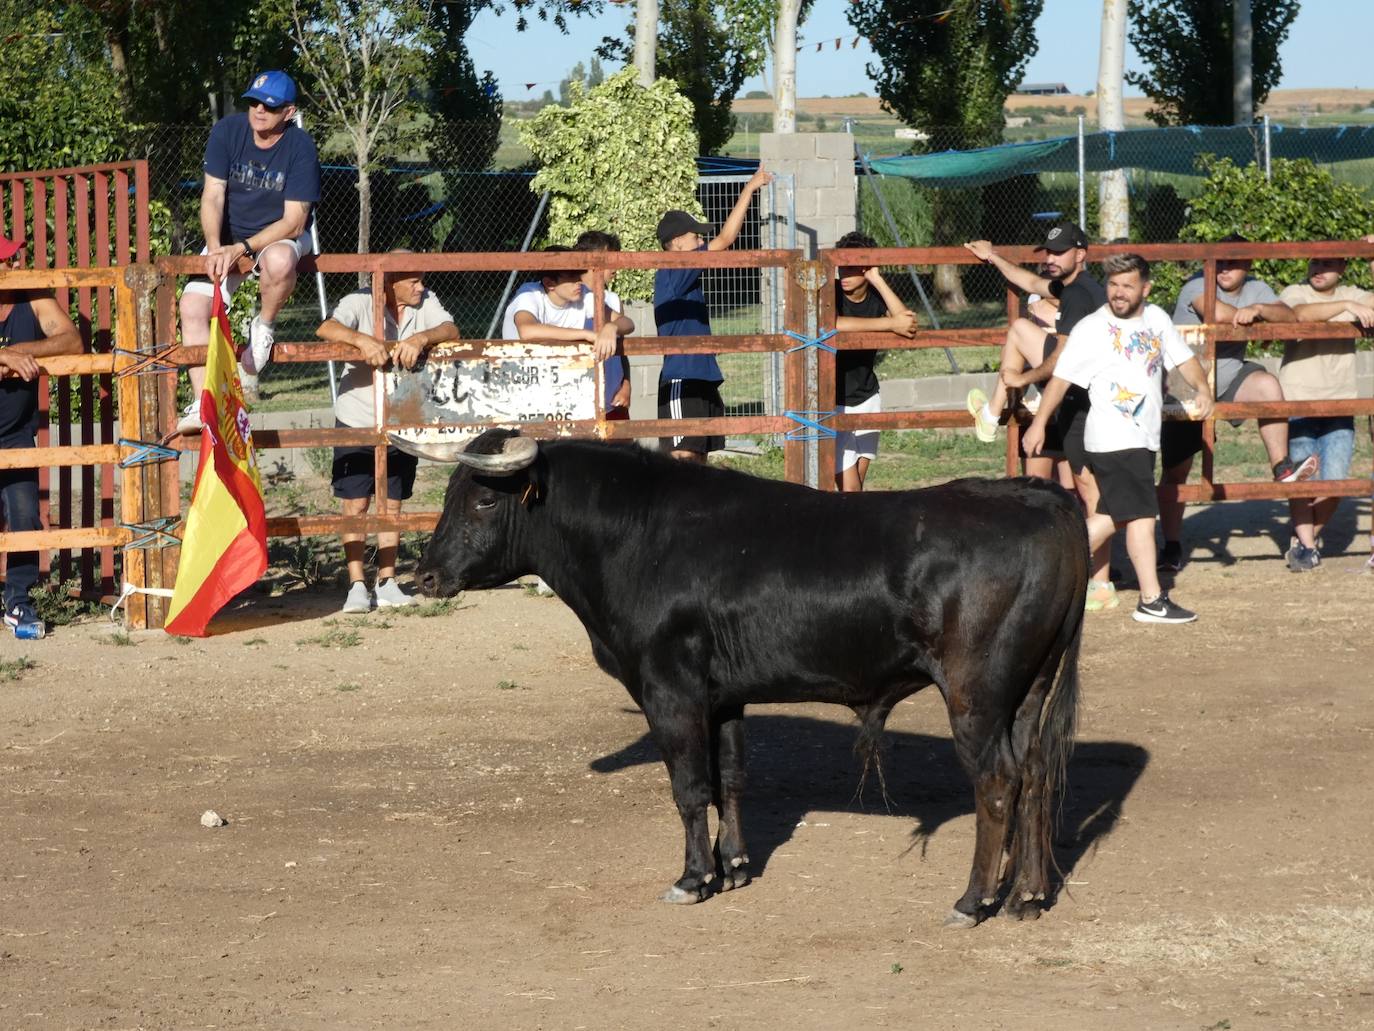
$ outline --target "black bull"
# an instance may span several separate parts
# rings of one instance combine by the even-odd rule
[[[838,495],[670,459],[638,448],[577,441],[543,443],[490,430],[461,453],[451,447],[442,457],[461,462],[450,482],[437,528],[416,572],[421,589],[434,596],[503,585],[520,575],[539,574],[581,619],[600,667],[623,683],[643,712],[666,764],[685,832],[685,869],[664,899],[688,903],[748,883],[749,865],[742,829],[746,704],[825,701],[851,707],[861,722],[860,744],[871,755],[893,705],[929,684],[936,683],[947,705],[956,752],[975,789],[976,841],[970,882],[949,920],[971,926],[1002,898],[1011,916],[1037,916],[1049,890],[1055,798],[1072,743],[1078,694],[1077,665],[1089,564],[1084,520],[1069,493],[1038,479],[962,480],[924,490]],[[707,831],[710,805],[720,814],[714,852]]]

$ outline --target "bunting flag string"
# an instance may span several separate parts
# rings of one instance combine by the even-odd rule
[[[829,40],[820,41],[813,44],[807,43],[796,47],[796,51],[800,53],[809,48],[813,48],[819,54],[828,43],[833,42],[833,46],[836,51],[841,50],[844,43],[848,42],[850,49],[855,49],[864,38],[861,34],[850,37],[835,37],[833,41]]]

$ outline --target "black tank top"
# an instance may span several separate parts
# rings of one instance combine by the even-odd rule
[[[38,380],[27,382],[12,375],[8,375],[0,381],[0,439],[21,431],[33,432],[36,425],[38,406]],[[44,335],[30,302],[25,300],[14,303],[8,316],[0,321],[0,348],[43,339]]]

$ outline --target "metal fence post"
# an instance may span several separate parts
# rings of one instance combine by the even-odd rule
[[[1087,224],[1086,213],[1086,185],[1084,116],[1080,114],[1077,118],[1077,159],[1079,227],[1086,229]]]
[[[315,273],[316,288],[322,323],[329,317],[328,303],[323,274],[317,269]],[[338,391],[335,364],[332,359],[327,364],[331,398],[331,404],[337,404]],[[316,255],[321,254],[317,219],[311,218],[311,254]],[[304,131],[303,114],[298,110],[294,119],[296,126]]]
[[[1264,168],[1267,181],[1272,181],[1272,173],[1271,160],[1272,156],[1271,141],[1271,125],[1270,116],[1266,113],[1263,117],[1263,138]]]

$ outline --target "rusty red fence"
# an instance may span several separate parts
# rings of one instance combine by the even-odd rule
[[[663,253],[323,255],[303,262],[302,272],[365,272],[372,277],[376,331],[382,325],[382,277],[388,272],[590,269],[597,294],[616,268],[751,267],[783,269],[786,287],[784,333],[664,339],[643,334],[626,340],[627,353],[784,352],[786,414],[687,420],[606,420],[598,391],[596,419],[553,423],[508,424],[534,437],[575,436],[620,439],[686,434],[783,435],[787,478],[830,489],[835,430],[967,428],[970,420],[964,408],[835,416],[834,354],[812,344],[835,325],[835,269],[843,265],[965,263],[976,260],[962,248],[824,251],[813,261],[794,251]],[[154,266],[7,274],[24,286],[64,284],[74,290],[110,289],[116,301],[120,352],[44,361],[54,374],[82,373],[94,378],[117,376],[121,434],[134,441],[174,441],[177,367],[204,362],[204,349],[178,346],[175,305],[177,278],[200,271],[201,259],[185,256],[158,259]],[[32,460],[59,467],[101,468],[103,482],[122,468],[119,524],[84,507],[80,526],[62,520],[36,534],[0,534],[0,550],[125,546],[124,581],[136,587],[166,590],[174,584],[178,554],[173,528],[181,513],[177,461],[168,455],[124,467],[130,449],[107,442],[93,447],[58,446],[39,453]],[[1094,248],[1094,261],[1111,252],[1135,251],[1152,260],[1200,261],[1209,284],[1215,284],[1216,261],[1232,257],[1374,256],[1374,244],[1330,243],[1123,246]],[[288,429],[255,433],[259,447],[295,448],[369,444],[377,449],[378,495],[385,498],[386,432],[406,427],[388,423],[384,398],[374,427],[359,429]],[[284,536],[432,529],[437,512],[407,512],[395,520],[379,516],[292,516],[269,519],[269,535]],[[1313,484],[1217,483],[1213,463],[1214,427],[1208,420],[1200,483],[1167,489],[1186,501],[1310,496]],[[1000,343],[1005,329],[923,330],[912,341],[888,334],[839,333],[828,341],[836,347],[899,349],[984,346]],[[1218,340],[1351,337],[1361,331],[1350,324],[1316,323],[1235,327],[1206,322],[1198,331],[1209,366]],[[1218,405],[1214,418],[1374,413],[1374,398],[1345,401]],[[434,359],[476,361],[559,353],[557,348],[508,341],[465,340],[442,346]],[[280,341],[275,360],[290,363],[357,358],[348,346],[312,341]],[[153,594],[130,598],[130,622],[136,626],[161,626],[165,602]],[[1350,496],[1371,491],[1371,478],[1321,483],[1322,494]],[[1006,444],[1007,471],[1016,472],[1019,428],[1013,419]],[[1013,261],[1034,261],[1029,248],[1001,251]],[[0,464],[24,464],[16,455]]]
[[[112,268],[148,261],[150,244],[148,169],[146,160],[68,168],[0,174],[0,232],[25,245],[26,263],[31,269]],[[56,376],[57,413],[50,413],[47,376],[40,383],[39,447],[49,447],[54,421],[58,447],[72,447],[75,427],[82,445],[114,444],[116,406],[112,376],[108,371],[87,376]],[[52,491],[53,469],[40,467],[40,510],[45,526],[115,526],[115,469],[111,465],[56,466],[56,498]],[[115,307],[114,287],[110,284],[67,286],[54,279],[58,301],[73,314],[88,354],[110,354],[113,343]],[[109,546],[83,549],[59,548],[56,558],[58,575],[63,581],[78,575],[83,592],[107,595],[114,587],[115,551]],[[47,551],[41,553],[42,570],[49,570]]]

